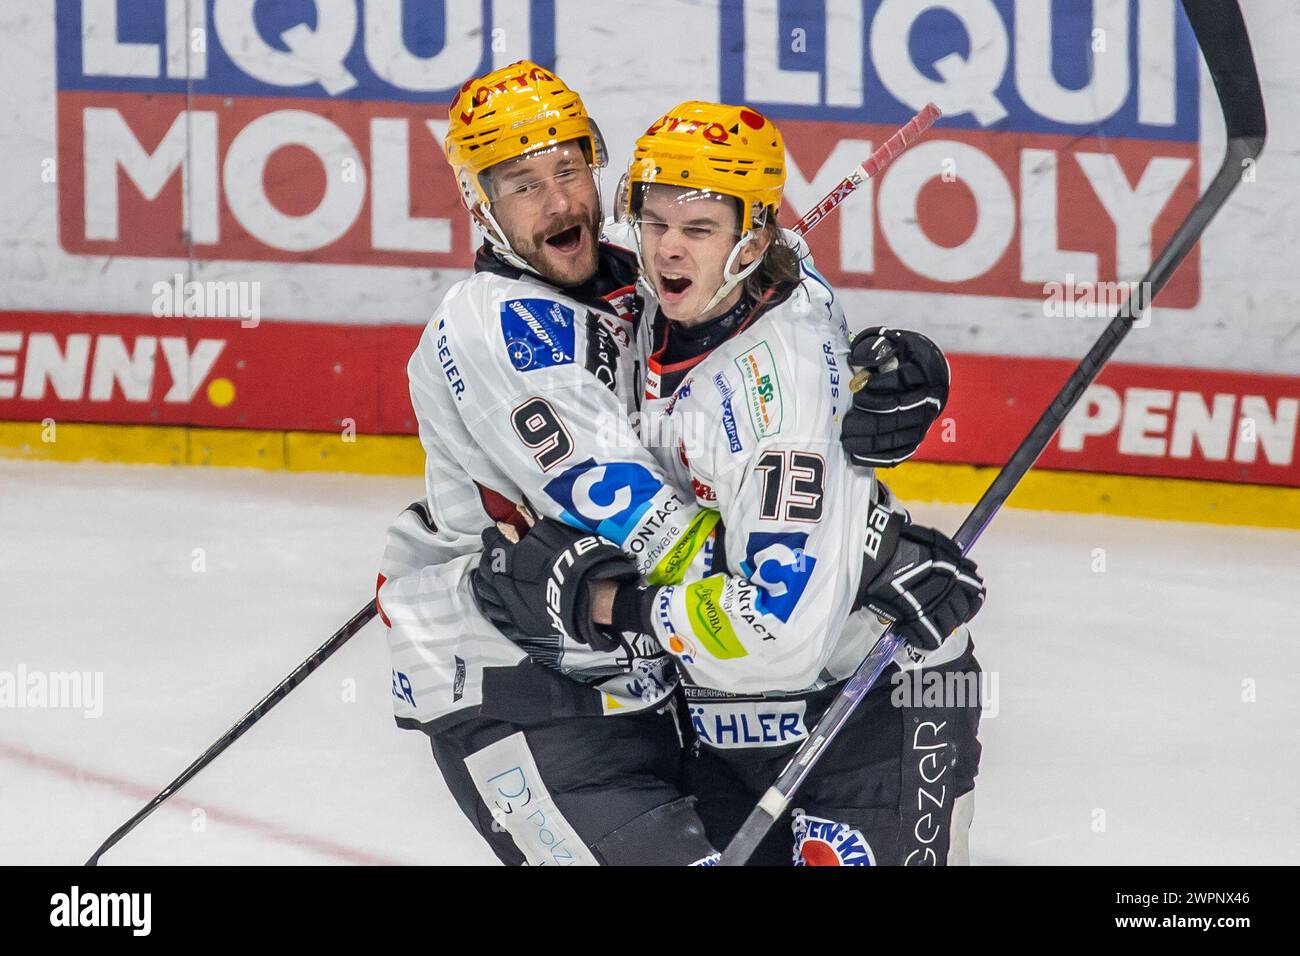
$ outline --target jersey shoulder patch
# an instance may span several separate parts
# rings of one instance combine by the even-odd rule
[[[576,334],[574,309],[552,299],[531,297],[517,297],[502,300],[500,307],[500,322],[506,357],[517,371],[526,372],[574,363]]]
[[[736,417],[735,402],[736,390],[724,372],[720,371],[712,375],[712,381],[720,397],[720,411],[722,427],[725,435],[730,453],[734,455],[743,451],[744,447]]]
[[[760,439],[780,435],[784,417],[784,409],[781,382],[776,360],[770,343],[765,339],[758,342],[734,359],[734,365],[739,377],[738,399],[748,414],[755,433]]]

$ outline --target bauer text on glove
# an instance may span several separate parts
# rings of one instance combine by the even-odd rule
[[[485,616],[498,625],[533,637],[559,633],[601,652],[620,646],[613,632],[594,623],[592,613],[591,586],[600,582],[639,581],[635,561],[620,549],[590,532],[578,530],[548,517],[535,524],[521,540],[511,542],[495,525],[483,531],[484,552],[473,578],[473,588]]]
[[[862,581],[856,607],[865,607],[880,616],[891,618],[908,643],[925,650],[934,650],[957,628],[971,620],[983,605],[986,590],[973,561],[963,556],[955,542],[938,530],[911,524],[904,514],[876,504],[869,518],[872,531],[864,551]]]

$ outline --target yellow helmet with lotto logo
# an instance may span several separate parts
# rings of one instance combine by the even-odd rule
[[[786,173],[785,150],[780,132],[770,119],[747,107],[688,100],[676,106],[654,122],[636,142],[628,174],[627,213],[635,218],[645,185],[656,184],[706,190],[741,200],[741,231],[746,234],[780,209]]]
[[[455,95],[449,111],[450,122],[444,145],[447,157],[456,176],[465,205],[472,210],[477,203],[486,208],[491,202],[480,177],[484,171],[500,163],[573,140],[581,142],[590,165],[602,168],[606,162],[606,151],[600,131],[588,114],[581,97],[552,72],[532,62],[522,60],[465,83]]]

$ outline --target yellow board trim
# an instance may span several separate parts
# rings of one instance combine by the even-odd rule
[[[1008,499],[1008,506],[1026,509],[1105,514],[1128,517],[1300,529],[1300,488],[1173,478],[1034,469],[1029,472]],[[974,503],[990,485],[1000,468],[910,461],[897,468],[879,472],[880,478],[904,501]]]
[[[417,437],[407,436],[156,426],[67,423],[14,422],[0,421],[0,458],[73,462],[86,461],[135,464],[200,465],[298,471],[332,471],[392,475],[421,475],[425,456]]]
[[[416,436],[399,436],[158,426],[0,421],[0,458],[73,462],[78,461],[172,465],[182,464],[298,471],[331,471],[391,475],[420,475],[424,464],[424,452]],[[1300,529],[1300,488],[1082,472],[1031,470],[1007,503],[1018,508],[1279,528]],[[997,468],[910,461],[898,468],[881,471],[880,476],[902,500],[974,503],[997,474]]]

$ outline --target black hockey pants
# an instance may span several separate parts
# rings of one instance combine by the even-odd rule
[[[856,710],[793,799],[792,808],[778,821],[751,860],[751,865],[948,865],[968,862],[967,835],[973,812],[973,790],[981,749],[977,736],[980,713],[980,669],[971,647],[961,658],[931,669],[901,673],[891,667]],[[694,742],[685,760],[684,790],[699,797],[698,811],[715,846],[722,850],[795,752],[795,745],[712,747]],[[718,713],[725,714],[726,741],[762,738],[766,729],[783,727],[782,714],[762,712],[762,725],[753,718],[730,723],[741,709],[734,700],[702,704],[687,699],[693,721],[707,720],[705,728],[720,738]],[[843,685],[803,697],[802,716],[810,730]]]
[[[431,735],[434,756],[460,808],[506,865],[688,865],[710,859],[713,852],[691,799],[676,786],[682,755],[680,730],[673,709],[617,716],[572,717],[547,723],[521,725],[490,718],[475,718]]]

